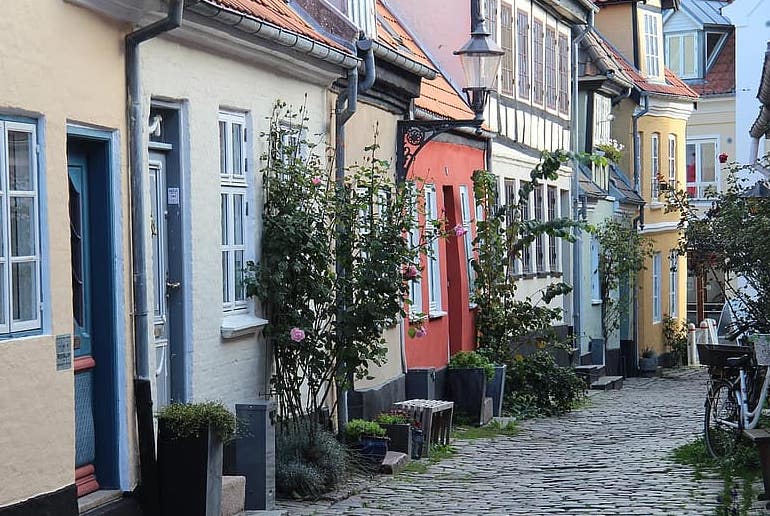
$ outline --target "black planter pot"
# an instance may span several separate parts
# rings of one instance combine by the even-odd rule
[[[412,449],[411,458],[415,460],[419,460],[423,454],[424,438],[424,434],[422,429],[414,427],[410,428],[411,433]]]
[[[158,438],[158,466],[160,505],[161,515],[182,514],[189,516],[220,516],[222,478],[222,442],[215,436],[210,427],[196,437],[177,438],[169,432],[163,420],[159,420]]]
[[[493,416],[498,417],[501,415],[502,406],[505,381],[506,365],[495,365],[495,373],[492,379],[487,382],[486,389],[486,396],[491,397],[493,401]]]
[[[403,453],[410,457],[412,453],[412,425],[407,423],[405,424],[380,424],[380,426],[386,430],[387,436],[390,440],[388,448],[389,450]]]
[[[654,375],[657,369],[658,363],[658,357],[643,357],[639,359],[639,369],[642,375],[648,377]]]
[[[447,373],[450,398],[455,404],[455,411],[463,414],[471,420],[472,424],[478,425],[481,421],[482,409],[483,404],[486,393],[487,379],[483,368],[449,368]]]
[[[358,452],[363,462],[363,465],[375,472],[378,472],[387,453],[390,438],[384,437],[362,436],[358,441],[352,443],[351,447]]]

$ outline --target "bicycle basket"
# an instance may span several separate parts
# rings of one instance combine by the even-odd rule
[[[770,335],[757,335],[753,340],[754,350],[757,364],[761,366],[770,366]]]
[[[727,359],[744,355],[751,354],[751,348],[742,346],[707,344],[698,344],[697,348],[700,362],[702,365],[720,367],[720,368],[727,367]]]

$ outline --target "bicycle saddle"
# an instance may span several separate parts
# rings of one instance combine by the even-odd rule
[[[726,361],[727,366],[732,367],[740,367],[745,365],[749,363],[751,358],[749,354],[745,354],[740,356],[727,358]]]

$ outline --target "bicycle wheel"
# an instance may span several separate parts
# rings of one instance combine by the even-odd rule
[[[739,420],[739,406],[732,386],[729,382],[721,380],[713,383],[709,392],[705,408],[704,435],[706,447],[713,458],[720,458],[732,454],[741,432],[738,424]],[[725,422],[732,423],[736,426],[726,425]]]

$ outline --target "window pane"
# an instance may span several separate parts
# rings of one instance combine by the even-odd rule
[[[228,303],[231,301],[229,293],[230,289],[229,251],[222,251],[222,274],[223,296],[223,303]]]
[[[220,174],[225,175],[227,174],[226,152],[227,148],[226,135],[227,134],[226,127],[226,123],[223,121],[219,121],[219,139],[220,161]]]
[[[228,194],[221,194],[221,242],[223,245],[227,245],[229,240],[228,235]]]
[[[695,35],[693,34],[684,37],[683,61],[684,69],[683,71],[685,76],[691,76],[695,75],[696,71],[697,56],[695,46]]]
[[[235,301],[241,301],[245,300],[244,275],[244,269],[245,265],[244,260],[244,251],[235,251],[234,254],[235,261],[234,265],[235,281]]]
[[[669,57],[668,62],[669,67],[678,75],[682,74],[681,60],[680,43],[681,40],[680,37],[670,37],[668,44]]]
[[[233,162],[232,167],[233,175],[237,175],[242,176],[244,173],[243,168],[243,158],[242,154],[243,144],[243,129],[240,124],[232,123],[232,138],[231,142],[233,150],[232,149]]]
[[[37,285],[36,262],[21,262],[12,264],[12,282],[13,288],[12,292],[13,306],[13,321],[16,322],[33,320],[37,320],[37,309],[38,305],[37,294]]]
[[[34,199],[25,197],[10,197],[11,248],[12,256],[36,256],[36,246],[35,223],[35,212]]]
[[[243,227],[244,213],[243,206],[244,208],[243,195],[233,195],[233,215],[234,245],[242,245],[243,243],[244,232]]]
[[[5,305],[5,294],[6,287],[5,283],[6,273],[5,268],[7,264],[3,263],[0,266],[0,324],[4,325],[7,324],[6,317],[7,312],[7,308]]]
[[[8,148],[9,190],[32,191],[34,188],[34,183],[32,175],[32,164],[31,160],[32,152],[31,146],[32,142],[31,134],[26,132],[8,131]]]
[[[701,182],[714,182],[716,177],[715,170],[716,172],[715,157],[715,143],[703,143],[701,146]]]
[[[706,40],[706,56],[707,60],[711,59],[716,49],[719,42],[722,37],[722,33],[707,33]]]

